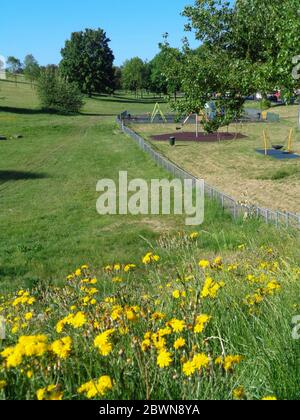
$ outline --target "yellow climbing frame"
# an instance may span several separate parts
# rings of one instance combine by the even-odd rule
[[[160,106],[159,103],[156,103],[153,110],[151,117],[151,122],[152,124],[154,120],[157,115],[160,115],[164,122],[167,123],[167,120],[163,112],[162,111]]]

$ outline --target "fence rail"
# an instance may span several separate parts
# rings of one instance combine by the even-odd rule
[[[205,191],[206,195],[220,203],[223,209],[229,211],[234,219],[242,217],[244,218],[254,217],[263,219],[266,223],[275,225],[276,227],[282,226],[300,228],[300,215],[288,212],[275,211],[259,207],[255,205],[248,205],[238,202],[231,197],[219,191],[215,188],[205,183]],[[182,179],[189,179],[196,182],[197,178],[168,159],[155,150],[147,141],[126,125],[122,116],[128,113],[123,113],[117,117],[116,121],[122,131],[129,136],[138,144],[141,149],[147,153],[153,158],[157,165],[163,168],[175,177]]]

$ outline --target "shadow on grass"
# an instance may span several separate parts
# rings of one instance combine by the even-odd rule
[[[17,114],[29,115],[40,114],[46,114],[50,112],[40,109],[21,108],[14,107],[0,106],[0,112],[12,113]]]
[[[6,107],[0,106],[0,112],[11,113],[22,115],[47,115],[66,116],[70,116],[74,117],[79,116],[90,116],[109,117],[113,117],[118,115],[118,112],[105,114],[106,113],[91,113],[87,112],[71,113],[64,113],[53,110],[41,109],[20,108],[12,107]]]
[[[48,175],[43,173],[37,173],[20,171],[8,170],[0,170],[0,182],[14,181],[23,180],[31,180],[48,178]]]
[[[76,115],[82,116],[97,117],[97,116],[102,117],[115,117],[120,114],[118,112],[109,114],[99,113],[80,112],[80,113]]]
[[[160,103],[162,104],[167,102],[163,99],[157,98],[139,98],[141,99],[135,98],[131,98],[120,96],[113,96],[97,95],[93,95],[92,99],[101,101],[106,102],[122,103],[127,104],[150,104]]]

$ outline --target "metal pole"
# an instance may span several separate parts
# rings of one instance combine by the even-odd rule
[[[298,114],[298,127],[300,131],[300,96],[299,94],[299,99]]]

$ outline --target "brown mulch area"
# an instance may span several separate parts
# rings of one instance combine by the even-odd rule
[[[183,132],[177,131],[179,132],[174,133],[158,135],[151,136],[151,139],[158,141],[168,141],[171,137],[175,137],[179,141],[202,142],[213,142],[233,140],[242,139],[247,137],[240,133],[229,133],[225,132],[215,133],[206,133],[202,132],[198,133],[198,138],[195,132]]]

